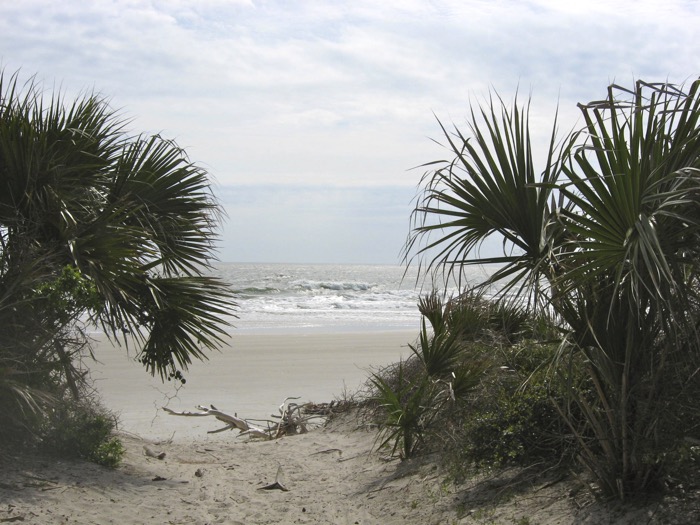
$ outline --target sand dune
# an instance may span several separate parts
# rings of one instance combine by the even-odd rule
[[[596,501],[571,478],[552,485],[542,482],[517,491],[495,480],[474,480],[459,486],[450,483],[441,469],[435,468],[435,457],[401,462],[374,450],[375,432],[353,416],[346,415],[321,428],[306,434],[261,442],[238,441],[230,433],[225,441],[203,443],[197,440],[155,444],[129,435],[122,436],[128,450],[123,465],[116,471],[85,462],[27,458],[20,461],[6,458],[0,483],[0,521],[42,525],[57,524],[231,524],[235,525],[294,524],[391,525],[396,524],[567,525],[695,524],[700,516],[698,499],[674,506],[659,500],[642,506],[605,505]],[[144,446],[166,455],[162,460],[146,455]],[[276,481],[281,482],[287,490],[263,489]]]
[[[114,471],[88,462],[0,455],[0,523],[51,524],[246,524],[348,524],[359,525],[454,524],[509,525],[688,524],[700,522],[700,495],[682,502],[665,499],[634,506],[599,503],[573,476],[550,484],[548,479],[515,489],[507,475],[480,477],[458,486],[448,480],[449,469],[438,468],[439,454],[404,462],[375,449],[377,431],[349,412],[310,432],[269,441],[248,441],[233,432],[206,434],[221,425],[212,418],[188,418],[160,415],[158,407],[169,394],[155,381],[149,381],[137,365],[103,345],[97,353],[102,362],[94,371],[107,405],[122,412],[122,438],[127,450],[122,466]],[[345,386],[352,389],[366,378],[366,367],[386,365],[405,353],[410,334],[241,335],[234,338],[232,349],[192,368],[187,385],[169,404],[173,409],[192,409],[193,405],[213,403],[228,412],[237,411],[241,417],[267,417],[286,395],[299,395],[303,401],[327,402]],[[288,490],[263,488],[277,482]],[[152,457],[164,453],[163,460]]]

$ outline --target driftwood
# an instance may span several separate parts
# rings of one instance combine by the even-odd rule
[[[149,457],[155,458],[159,460],[163,460],[165,458],[166,454],[165,452],[159,452],[155,450],[151,447],[147,445],[142,446],[144,450],[144,454]]]
[[[307,414],[304,407],[316,405],[308,404],[301,405],[294,403],[289,403],[290,400],[299,399],[294,397],[287,397],[278,408],[279,415],[271,415],[276,420],[248,420],[239,418],[237,414],[231,415],[221,411],[212,405],[205,407],[201,405],[196,406],[199,412],[191,412],[187,411],[177,412],[166,407],[162,407],[164,411],[172,415],[190,417],[213,416],[227,426],[211,431],[207,433],[216,433],[235,429],[239,429],[239,436],[247,436],[252,438],[273,439],[286,435],[308,432],[308,423],[311,419],[322,417],[315,413]],[[266,424],[264,426],[251,424],[249,421],[255,421]]]

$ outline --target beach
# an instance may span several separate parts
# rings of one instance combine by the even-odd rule
[[[96,392],[105,407],[118,415],[118,435],[126,450],[121,466],[114,470],[88,462],[40,456],[0,454],[0,523],[101,525],[106,524],[246,524],[342,524],[365,525],[406,524],[521,525],[676,524],[697,523],[700,519],[699,501],[690,499],[690,510],[662,502],[626,507],[598,502],[575,475],[517,485],[518,471],[482,472],[456,485],[449,462],[439,451],[404,462],[377,447],[378,427],[356,409],[340,412],[329,420],[319,418],[309,432],[266,441],[241,437],[237,431],[211,432],[225,425],[212,417],[180,417],[167,414],[162,407],[178,412],[211,406],[264,427],[287,397],[298,403],[325,403],[353,398],[362,391],[371,373],[411,355],[408,345],[417,338],[419,326],[414,297],[400,287],[397,268],[227,265],[223,270],[239,278],[240,302],[236,327],[229,330],[220,351],[207,352],[208,361],[195,361],[185,373],[186,385],[151,377],[135,359],[135,350],[114,345],[101,333],[91,333],[96,361],[86,360]]]
[[[486,473],[457,485],[439,453],[403,462],[377,447],[377,427],[355,410],[344,411],[307,433],[267,441],[246,439],[234,431],[208,434],[223,425],[211,417],[174,417],[161,412],[161,403],[175,410],[193,410],[196,404],[211,405],[244,418],[269,419],[286,396],[299,396],[298,402],[323,403],[348,396],[365,381],[369,371],[407,356],[412,332],[246,333],[233,335],[229,346],[206,362],[193,364],[185,387],[176,392],[152,378],[120,348],[113,348],[103,340],[96,345],[95,384],[107,407],[120,413],[119,436],[127,451],[120,467],[114,470],[88,462],[45,457],[0,455],[0,523],[101,525],[106,524],[234,524],[342,524],[365,525],[405,524],[560,525],[696,523],[700,508],[675,508],[669,516],[660,500],[640,506],[607,505],[597,501],[575,476],[518,487],[513,484],[518,472]]]
[[[0,509],[0,522],[100,524],[192,523],[201,524],[333,523],[346,524],[439,523],[445,512],[453,516],[449,501],[422,503],[440,493],[438,475],[431,465],[415,465],[415,471],[402,471],[400,461],[376,450],[376,428],[354,413],[345,413],[305,434],[288,436],[269,442],[238,437],[238,431],[209,434],[223,424],[213,418],[173,417],[159,410],[161,403],[174,410],[194,410],[197,404],[211,405],[244,418],[270,419],[286,396],[298,397],[297,402],[325,403],[349,397],[363,386],[370,372],[408,356],[412,331],[338,333],[256,333],[232,334],[230,344],[204,362],[196,362],[186,375],[188,383],[176,392],[173,386],[151,377],[121,348],[112,346],[104,337],[95,337],[95,356],[100,361],[92,366],[92,376],[105,406],[119,414],[120,437],[127,450],[122,466],[115,470],[80,461],[26,458],[18,465],[8,466],[0,492],[5,507]],[[277,481],[283,488],[264,489]]]
[[[149,439],[187,439],[230,440],[233,434],[206,434],[222,425],[212,418],[181,418],[168,415],[160,409],[164,406],[176,411],[194,410],[197,405],[213,406],[246,419],[270,419],[271,414],[277,414],[279,405],[288,397],[295,397],[297,403],[325,403],[348,396],[362,388],[372,370],[408,357],[410,350],[407,345],[415,339],[415,333],[405,331],[348,332],[232,333],[229,342],[218,352],[210,352],[208,361],[195,362],[185,374],[186,384],[177,389],[179,382],[163,382],[157,377],[153,379],[125,348],[115,347],[102,336],[96,338],[95,353],[98,362],[91,366],[95,386],[107,408],[119,415],[119,429]]]

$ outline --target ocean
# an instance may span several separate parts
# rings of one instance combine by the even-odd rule
[[[263,264],[219,263],[215,272],[233,287],[238,305],[237,319],[232,319],[233,330],[243,332],[326,332],[414,330],[420,328],[420,316],[417,306],[420,295],[430,292],[433,286],[426,286],[421,279],[417,285],[417,268],[394,265],[285,264]],[[482,281],[494,270],[487,267],[470,267],[467,279],[472,282]]]

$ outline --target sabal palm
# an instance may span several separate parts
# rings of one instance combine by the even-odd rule
[[[20,87],[15,74],[8,79],[0,75],[0,230],[2,234],[1,312],[26,301],[35,285],[55,277],[65,265],[75,267],[97,289],[102,304],[89,312],[114,337],[129,332],[137,342],[140,358],[149,371],[164,377],[177,374],[195,358],[205,358],[205,350],[218,347],[224,339],[226,319],[235,306],[226,284],[206,273],[214,255],[216,226],[220,210],[212,194],[206,172],[189,161],[183,149],[159,136],[128,136],[123,119],[98,95],[87,95],[67,105],[59,93],[47,99],[33,82]]]
[[[664,368],[680,358],[678,348],[698,352],[695,340],[698,234],[698,192],[700,188],[700,98],[696,81],[686,94],[669,85],[638,82],[633,90],[610,86],[606,100],[581,106],[585,121],[585,129],[568,135],[558,144],[553,132],[546,161],[539,173],[533,165],[526,111],[493,103],[477,117],[472,113],[470,137],[443,129],[454,159],[425,174],[423,194],[414,211],[415,228],[407,246],[407,257],[424,258],[429,269],[447,268],[448,273],[458,272],[463,265],[497,261],[504,265],[491,279],[504,281],[506,291],[527,295],[531,303],[554,311],[568,331],[567,341],[587,358],[596,400],[578,398],[596,441],[589,443],[581,433],[582,457],[608,491],[622,497],[653,482],[656,466],[652,451],[658,451],[660,410],[669,399],[661,399]],[[499,257],[480,257],[476,249],[488,237],[501,235],[512,250]]]

